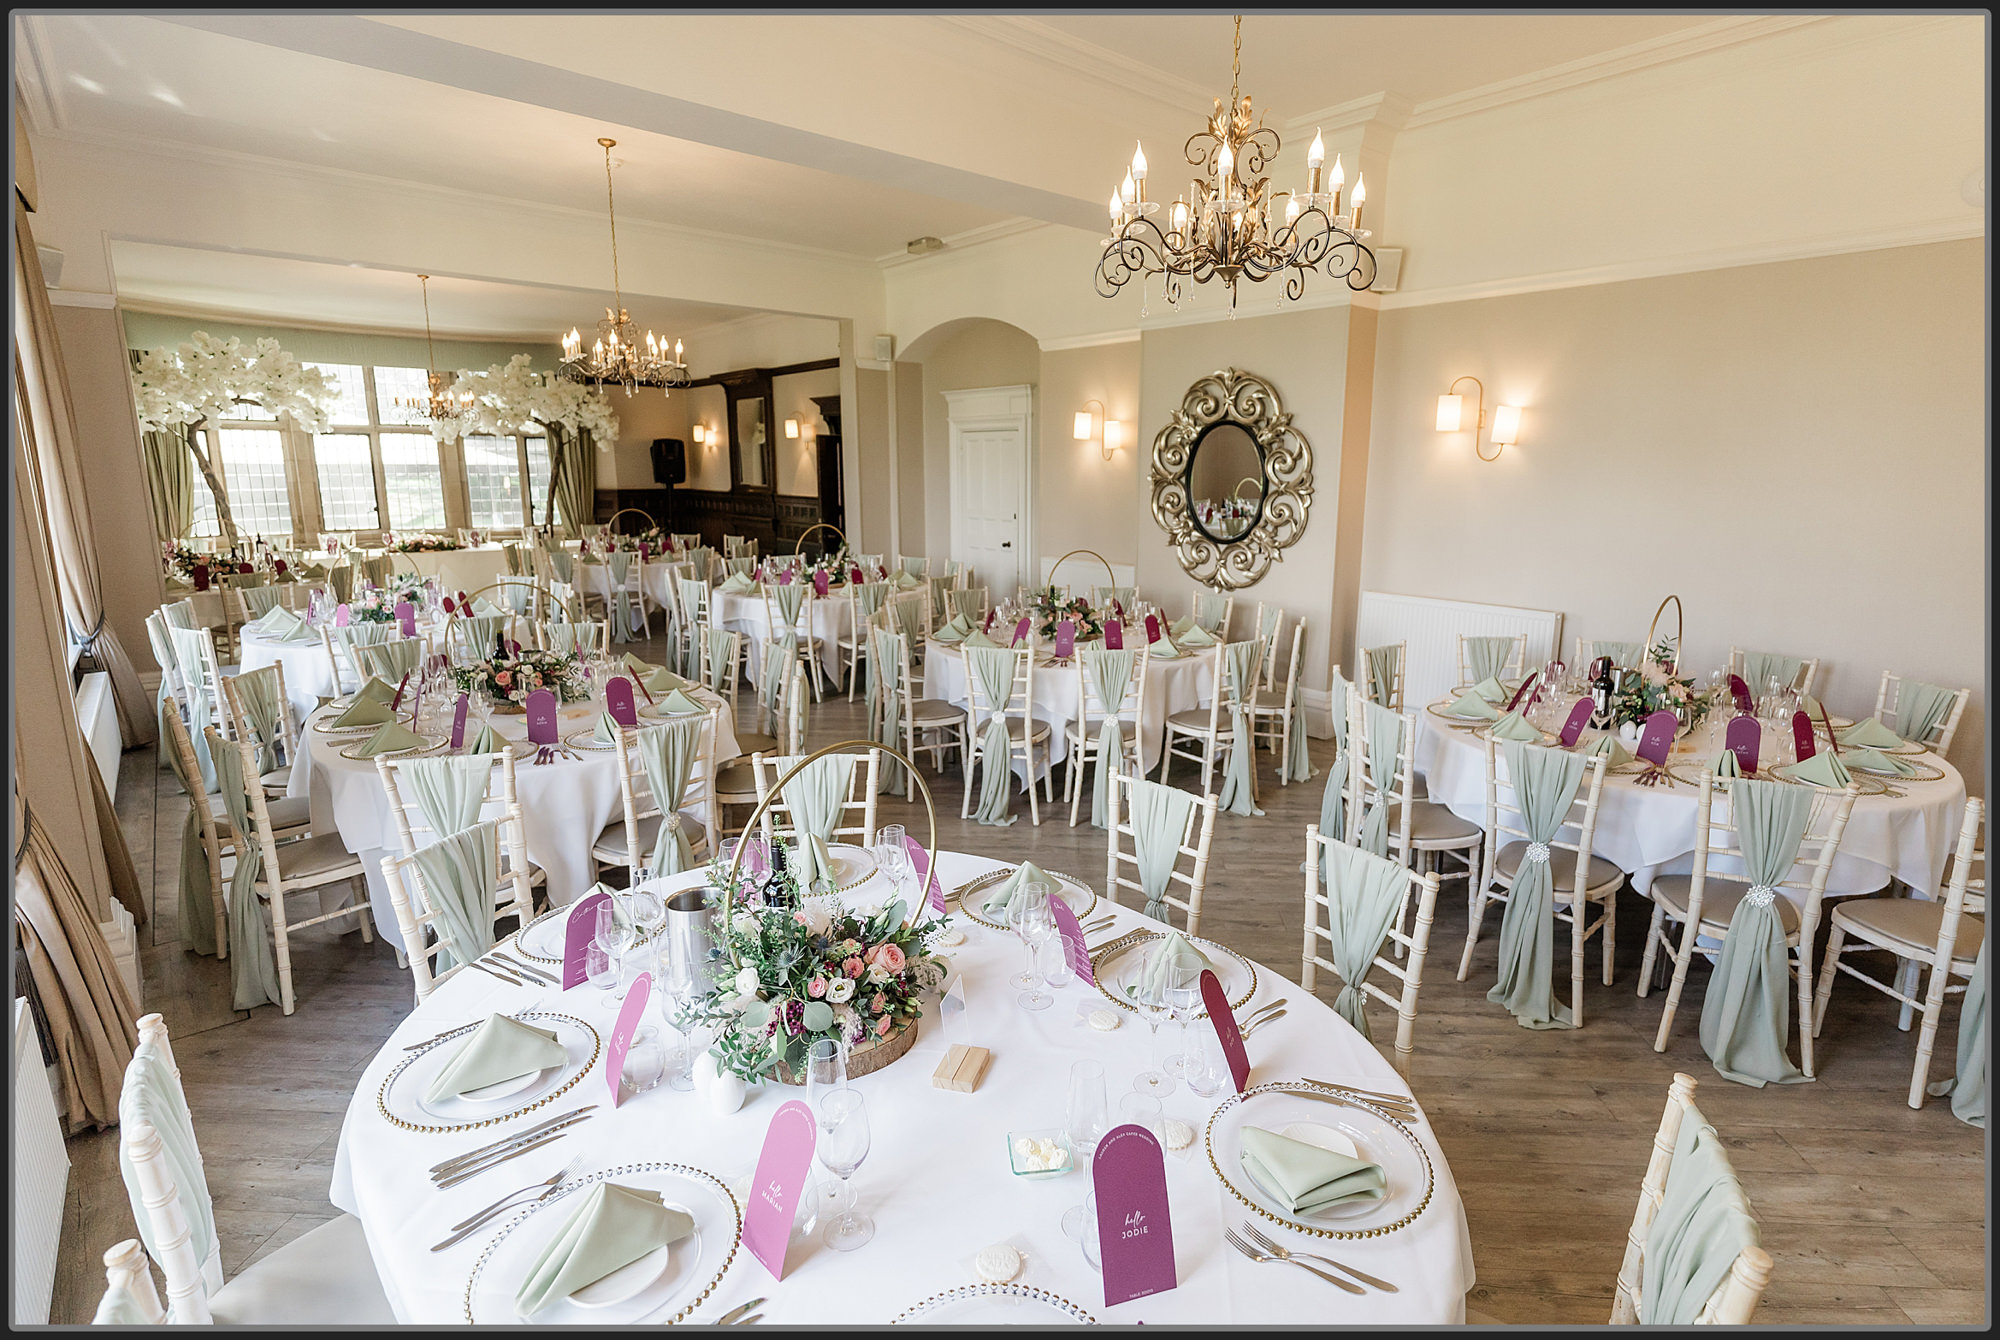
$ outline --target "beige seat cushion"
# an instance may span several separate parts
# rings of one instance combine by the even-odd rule
[[[1050,736],[1050,727],[1047,722],[1034,718],[1026,720],[1017,717],[1008,719],[1007,724],[1009,734],[1011,739],[1018,742],[1025,738],[1036,743]]]
[[[1701,916],[1701,928],[1725,934],[1738,906],[1750,888],[1743,882],[1710,876],[1705,880]],[[1652,884],[1652,897],[1667,909],[1669,915],[1685,921],[1692,881],[1691,874],[1659,876]],[[1778,911],[1782,927],[1788,936],[1796,932],[1800,925],[1798,909],[1781,890],[1774,903]]]
[[[1832,919],[1850,933],[1893,949],[1907,957],[1927,958],[1935,951],[1943,917],[1943,903],[1934,900],[1911,898],[1865,898],[1834,903]],[[1959,920],[1951,961],[1969,971],[1983,943],[1984,921],[1981,915],[1963,914]]]
[[[236,1326],[390,1326],[398,1322],[380,1283],[360,1220],[345,1214],[312,1230],[251,1265],[226,1283],[209,1301],[215,1323]]]
[[[919,728],[962,723],[966,717],[965,709],[944,700],[920,699],[911,704],[910,721]]]
[[[780,746],[775,737],[760,733],[737,731],[736,736],[737,744],[741,755],[746,757],[757,753],[776,754],[780,752]]]
[[[593,857],[615,863],[627,863],[626,824],[621,820],[609,826],[601,833],[592,849]],[[637,820],[641,854],[650,855],[659,833],[661,816],[653,815]],[[685,815],[681,815],[681,827],[689,843],[699,849],[705,837],[705,826]]]
[[[281,833],[289,829],[307,826],[310,821],[310,803],[307,797],[281,797],[267,800],[267,810],[274,829]],[[226,825],[227,807],[221,795],[209,796],[211,811],[219,823]],[[226,841],[229,835],[225,831],[221,835]]]
[[[290,765],[286,765],[260,776],[260,784],[268,791],[284,792],[288,787],[292,770]]]
[[[1168,726],[1195,732],[1204,735],[1209,731],[1210,721],[1209,709],[1199,708],[1175,713],[1168,717],[1167,722]],[[1216,716],[1215,723],[1218,730],[1226,730],[1230,724],[1227,711]]]
[[[292,842],[278,843],[276,850],[282,879],[291,884],[329,882],[364,873],[365,867],[360,857],[348,851],[337,833],[311,835]],[[269,876],[266,871],[260,885]]]
[[[1444,806],[1426,801],[1412,801],[1411,836],[1414,843],[1470,843],[1479,839],[1484,832],[1479,825],[1459,817]],[[1401,832],[1401,814],[1391,815],[1390,830],[1392,838]]]
[[[1572,888],[1574,884],[1576,853],[1568,849],[1556,848],[1551,851],[1550,864],[1558,895]],[[1499,878],[1511,880],[1519,868],[1528,843],[1515,841],[1500,848],[1495,858],[1495,873]],[[1590,861],[1588,890],[1595,891],[1617,883],[1624,873],[1612,862],[1593,854]]]
[[[757,799],[753,767],[747,760],[720,768],[717,773],[714,789],[718,802],[733,804],[754,804]]]

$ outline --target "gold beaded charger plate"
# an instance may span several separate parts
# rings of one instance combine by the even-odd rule
[[[316,715],[309,728],[315,733],[336,738],[354,736],[364,737],[379,728],[380,723],[339,726],[331,724],[349,704],[333,704]]]
[[[989,929],[1011,931],[1011,927],[985,913],[982,906],[988,891],[996,889],[1011,878],[1018,866],[985,873],[959,886],[955,892],[961,912],[973,922]],[[1053,870],[1044,872],[1058,882],[1058,891],[1063,900],[1072,910],[1080,923],[1089,916],[1096,905],[1097,899],[1093,888],[1075,876]]]
[[[597,739],[594,725],[571,733],[563,738],[563,743],[574,749],[598,752],[609,752],[616,749],[615,741]]]
[[[1135,1014],[1140,1011],[1126,989],[1137,984],[1153,945],[1164,938],[1165,932],[1142,930],[1123,935],[1092,954],[1092,973],[1100,993],[1117,1006]],[[1254,996],[1257,984],[1257,970],[1250,961],[1222,944],[1199,937],[1182,937],[1208,957],[1233,1011],[1239,1010]],[[1198,1020],[1209,1017],[1205,1008],[1192,1017]]]
[[[1211,1168],[1231,1196],[1261,1217],[1303,1233],[1335,1240],[1361,1240],[1382,1236],[1408,1226],[1425,1210],[1434,1195],[1434,1174],[1428,1153],[1410,1128],[1362,1100],[1341,1095],[1331,1102],[1332,1091],[1304,1081],[1281,1081],[1253,1087],[1222,1102],[1208,1122],[1205,1145]],[[1375,1200],[1352,1200],[1296,1214],[1245,1170],[1241,1162],[1243,1130],[1251,1125],[1281,1134],[1289,1127],[1321,1127],[1339,1133],[1361,1159],[1383,1168],[1386,1194]]]
[[[466,1324],[596,1325],[673,1324],[680,1322],[709,1297],[730,1267],[741,1245],[742,1212],[721,1180],[699,1168],[667,1161],[625,1164],[565,1183],[546,1199],[533,1202],[507,1224],[482,1251],[465,1288],[463,1314]],[[695,1223],[689,1235],[570,1295],[556,1299],[524,1320],[515,1314],[514,1299],[531,1266],[565,1226],[579,1201],[575,1198],[602,1182],[661,1194],[662,1204],[687,1214]]]
[[[853,890],[868,880],[877,871],[877,859],[871,850],[860,846],[844,843],[828,843],[827,847],[835,868],[834,893],[843,893]]]
[[[1081,1307],[1049,1291],[1018,1283],[977,1283],[946,1290],[909,1307],[892,1319],[889,1324],[1027,1326],[1100,1324],[1094,1316]]]
[[[1858,788],[1857,794],[1862,797],[1885,794],[1888,789],[1887,781],[1881,777],[1864,771],[1849,769],[1848,774]],[[1794,763],[1776,765],[1759,774],[1760,779],[1775,779],[1802,786],[1815,787],[1816,783],[1796,777],[1791,773],[1798,765]]]
[[[412,1132],[445,1133],[471,1130],[489,1126],[540,1108],[566,1092],[594,1068],[603,1050],[600,1035],[587,1023],[566,1014],[532,1010],[513,1013],[512,1018],[556,1033],[567,1054],[564,1063],[539,1071],[530,1085],[509,1092],[510,1085],[494,1085],[488,1098],[449,1097],[431,1101],[426,1092],[477,1025],[473,1023],[444,1035],[400,1062],[384,1079],[378,1094],[378,1112],[393,1125]]]
[[[1431,717],[1453,728],[1468,731],[1479,731],[1490,725],[1490,721],[1483,719],[1458,716],[1443,710],[1451,700],[1441,700],[1440,702],[1427,705],[1426,710]]]

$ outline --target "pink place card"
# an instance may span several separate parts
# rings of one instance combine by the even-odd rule
[[[604,692],[606,710],[619,725],[628,728],[636,727],[638,723],[633,695],[633,680],[621,675],[608,679]]]
[[[565,991],[587,981],[587,951],[596,934],[597,909],[611,901],[609,893],[597,892],[585,896],[572,906],[565,920],[565,943],[562,986]]]
[[[761,878],[769,872],[769,861],[766,841],[761,838],[744,838],[745,845],[742,856],[742,865],[748,869],[754,878]]]
[[[928,881],[925,897],[926,906],[942,916],[946,911],[945,895],[938,877],[928,869],[928,858],[921,843],[915,838],[906,835],[903,840],[911,868],[920,882]]]
[[[788,568],[779,573],[778,584],[782,586],[789,585],[793,582],[794,572]]]
[[[1158,617],[1149,613],[1144,620],[1146,635],[1148,643],[1156,643],[1160,638],[1160,627]]]
[[[539,745],[553,745],[559,743],[558,706],[555,694],[547,689],[538,689],[527,695],[524,703],[529,742]]]
[[[1761,728],[1754,716],[1745,715],[1734,718],[1728,725],[1725,736],[1726,747],[1736,755],[1742,775],[1750,776],[1756,773],[1761,743]]]
[[[641,971],[628,989],[606,1047],[605,1074],[611,1093],[612,1107],[618,1106],[622,1095],[622,1077],[625,1060],[634,1036],[642,1020],[646,1004],[651,992],[651,972]]]
[[[450,748],[455,751],[463,747],[469,704],[469,693],[461,692],[457,698],[454,710],[453,724],[450,737]]]
[[[829,594],[830,588],[830,578],[827,572],[823,569],[814,571],[812,584],[816,595],[823,598]]]
[[[1062,896],[1058,895],[1047,901],[1064,948],[1066,958],[1072,971],[1085,983],[1094,985],[1095,981],[1087,946],[1074,912]]]
[[[997,609],[990,609],[982,625],[982,632],[990,634],[995,621],[997,617]]]
[[[1583,730],[1587,726],[1594,709],[1592,698],[1584,697],[1578,699],[1570,711],[1560,735],[1560,741],[1563,748],[1571,748],[1575,746]]]
[[[1093,1178],[1105,1303],[1106,1307],[1177,1288],[1177,1275],[1163,1158],[1159,1141],[1141,1125],[1127,1124],[1113,1128],[1101,1139],[1093,1157]]]
[[[1213,971],[1204,969],[1200,978],[1201,989],[1208,1016],[1214,1027],[1237,1093],[1242,1093],[1246,1089],[1250,1068],[1240,1028],[1226,994]]]
[[[1105,645],[1108,650],[1122,650],[1124,645],[1122,624],[1117,618],[1106,622],[1104,626],[1104,637]]]
[[[391,704],[392,711],[399,709],[401,700],[410,679],[409,673],[405,673],[399,683]]]
[[[816,1124],[809,1106],[796,1098],[783,1104],[776,1112],[767,1131],[750,1190],[742,1235],[743,1245],[769,1270],[774,1279],[783,1280],[785,1259],[799,1199],[808,1181],[816,1140]]]
[[[335,626],[344,628],[350,626],[351,620],[351,611],[349,605],[344,602],[337,606],[335,613]]]
[[[393,611],[403,637],[416,637],[415,607],[411,602],[404,600],[396,602]]]
[[[1735,707],[1739,714],[1755,715],[1755,705],[1747,684],[1739,675],[1731,674],[1729,678],[1729,690]]]
[[[1028,634],[1031,622],[1029,617],[1024,616],[1017,621],[1009,646],[1018,646]]]
[[[1813,728],[1809,715],[1801,709],[1793,714],[1792,721],[1796,761],[1803,762],[1813,758],[1817,751]]]
[[[1679,724],[1673,711],[1663,709],[1648,716],[1643,723],[1639,741],[1635,749],[1636,756],[1649,763],[1663,766],[1667,761]]]
[[[1067,618],[1058,622],[1056,633],[1055,657],[1062,659],[1068,659],[1074,655],[1077,629],[1075,621]]]
[[[851,584],[858,585],[865,584],[866,579],[862,569],[858,565],[851,568],[849,576]]]

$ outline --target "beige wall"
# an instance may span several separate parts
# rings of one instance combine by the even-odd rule
[[[812,397],[837,395],[839,391],[839,369],[830,368],[773,378],[774,423],[772,427],[777,456],[777,491],[782,494],[816,496],[818,491],[817,462],[814,428],[819,419],[819,410]],[[787,439],[783,427],[788,418],[796,418],[801,426],[799,439]]]
[[[925,399],[924,365],[916,362],[895,363],[895,448],[897,465],[899,545],[904,553],[928,553],[926,520]],[[876,543],[865,547],[865,552],[889,552],[893,547],[886,521]]]
[[[949,423],[947,391],[1038,383],[1042,355],[1034,338],[1018,328],[1000,322],[981,319],[959,325],[932,344],[926,337],[923,363],[923,457],[922,490],[925,523],[920,550],[906,523],[902,551],[945,559],[951,553]],[[1038,571],[1036,554],[1023,561],[1023,572]],[[903,481],[904,497],[911,497],[911,483]],[[1037,443],[1038,457],[1047,444]]]
[[[870,498],[880,497],[881,505],[865,505],[864,516],[865,532],[862,542],[854,546],[863,553],[888,550],[887,464],[891,446],[888,421],[890,373],[867,368],[856,368],[854,413],[844,415],[842,425],[843,436],[853,438]],[[857,487],[854,479],[845,482],[850,493]]]
[[[721,386],[709,385],[690,388],[682,401],[686,415],[687,478],[679,487],[695,490],[727,491],[732,485],[730,466],[726,391]],[[698,446],[693,440],[692,426],[698,423],[704,425],[707,440]]]
[[[672,391],[663,395],[659,388],[641,388],[628,397],[619,389],[607,390],[607,396],[620,424],[617,444],[608,452],[601,452],[598,459],[597,486],[601,491],[615,488],[636,489],[659,487],[654,477],[651,456],[651,443],[658,438],[675,438],[688,442],[688,391]]]
[[[1983,792],[1986,616],[1986,272],[1981,241],[1963,241],[1382,312],[1362,580],[1367,589],[1563,610],[1567,636],[1640,638],[1662,597],[1678,593],[1688,609],[1686,663],[1704,676],[1735,645],[1820,656],[1823,697],[1836,714],[1867,714],[1884,668],[1975,692],[1951,754],[1975,793]],[[1491,465],[1473,459],[1468,436],[1434,431],[1435,398],[1461,373],[1483,379],[1488,402],[1523,406],[1520,440]]]
[[[1079,545],[1094,549],[1115,565],[1135,564],[1143,517],[1130,506],[1143,449],[1136,445],[1139,414],[1140,343],[1135,341],[1042,353],[1037,393],[1036,542],[1040,557],[1054,558]],[[1103,404],[1105,417],[1119,422],[1124,439],[1108,463],[1096,442],[1076,442],[1073,437],[1074,416],[1093,399]]]

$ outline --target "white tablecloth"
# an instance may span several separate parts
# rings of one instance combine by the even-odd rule
[[[1372,1240],[1331,1244],[1328,1254],[1400,1287],[1353,1296],[1292,1267],[1255,1264],[1224,1243],[1221,1230],[1246,1218],[1208,1167],[1200,1136],[1219,1097],[1203,1100],[1181,1085],[1163,1100],[1164,1113],[1197,1128],[1194,1148],[1166,1156],[1179,1287],[1107,1309],[1100,1280],[1059,1225],[1090,1188],[1081,1171],[1047,1181],[1016,1178],[1007,1163],[1007,1133],[1061,1126],[1070,1062],[1088,1057],[1104,1062],[1112,1112],[1148,1056],[1148,1031],[1133,1019],[1107,1035],[1077,1025],[1078,1004],[1102,999],[1079,981],[1058,992],[1050,1009],[1025,1013],[1005,978],[1019,967],[1019,942],[956,917],[969,942],[948,952],[967,987],[963,1036],[992,1050],[992,1064],[973,1095],[936,1090],[929,1080],[946,1046],[929,1010],[912,1053],[853,1084],[868,1101],[872,1149],[851,1183],[876,1228],[872,1242],[850,1254],[795,1239],[779,1283],[744,1249],[690,1322],[710,1322],[737,1305],[763,1295],[762,1315],[773,1325],[877,1325],[944,1289],[975,1281],[973,1257],[989,1243],[1009,1242],[1026,1258],[1021,1281],[1072,1300],[1105,1323],[1413,1325],[1459,1323],[1474,1271],[1462,1200],[1428,1123],[1416,1127],[1436,1170],[1434,1200],[1408,1228]],[[377,1114],[377,1095],[406,1046],[498,1010],[558,1008],[608,1034],[615,1006],[588,984],[571,991],[507,986],[483,973],[466,971],[447,983],[403,1022],[361,1076],[338,1143],[332,1202],[360,1219],[391,1305],[406,1324],[458,1324],[473,1266],[511,1214],[441,1253],[428,1250],[458,1221],[513,1189],[546,1178],[580,1155],[583,1175],[636,1159],[669,1159],[707,1170],[729,1185],[751,1174],[772,1113],[803,1090],[765,1085],[735,1115],[714,1116],[698,1095],[660,1087],[611,1108],[599,1073],[547,1108],[486,1129],[444,1136],[399,1131]],[[1253,1083],[1303,1075],[1406,1095],[1410,1091],[1386,1058],[1324,1004],[1260,965],[1255,1005],[1287,995],[1290,1012],[1249,1040]],[[599,1111],[569,1136],[451,1190],[435,1191],[427,1178],[430,1165],[549,1115],[589,1104]],[[984,858],[944,852],[939,867],[948,884],[1001,865]],[[1118,930],[1157,924],[1119,908]],[[1265,1224],[1274,1236],[1314,1251],[1300,1236]],[[668,889],[698,883],[696,875],[661,882]],[[882,897],[879,877],[856,892]]]
[[[517,783],[529,860],[545,871],[551,903],[564,906],[588,890],[593,881],[590,851],[603,827],[622,816],[615,750],[578,750],[581,759],[561,759],[547,766],[517,759]],[[400,854],[393,813],[372,760],[348,760],[339,752],[365,736],[329,736],[307,727],[300,734],[306,745],[290,777],[288,795],[309,797],[313,831],[337,829],[347,850],[364,858],[378,931],[400,948],[400,934],[379,865],[382,856]],[[738,754],[732,713],[726,701],[697,688],[692,695],[705,704],[721,703],[716,742],[718,763]],[[598,706],[585,703],[565,706],[560,715],[563,736],[594,723]],[[495,714],[491,721],[496,732],[513,739],[526,739],[525,716]]]
[[[1863,795],[1857,799],[1829,876],[1826,893],[1835,896],[1866,894],[1882,888],[1892,875],[1922,892],[1934,889],[1960,830],[1966,790],[1959,772],[1938,756],[1927,753],[1912,759],[1943,770],[1943,779],[1893,785],[1903,796]],[[1632,775],[1606,775],[1594,833],[1593,851],[1628,872],[1640,893],[1648,891],[1655,876],[1692,870],[1700,796],[1692,785],[1640,786]],[[1425,774],[1430,797],[1471,822],[1485,822],[1485,767],[1482,738],[1474,732],[1450,727],[1420,710],[1415,768]],[[1695,749],[1674,755],[1677,770],[1693,778],[1721,751],[1721,719],[1707,721],[1692,737]]]
[[[771,620],[761,594],[736,594],[715,590],[711,596],[711,618],[715,625],[744,634],[746,671],[752,683],[760,682],[763,643],[770,637]],[[834,588],[826,599],[813,599],[810,626],[821,647],[821,664],[831,683],[840,684],[844,663],[838,640],[849,635],[853,626],[852,605],[846,588]]]
[[[324,643],[317,636],[311,641],[284,642],[247,634],[241,640],[240,671],[246,673],[274,664],[282,664],[286,691],[295,721],[301,722],[318,707],[320,698],[338,696]]]
[[[455,550],[423,553],[389,552],[393,572],[401,573],[415,572],[425,577],[435,577],[445,591],[472,593],[491,584],[507,573],[504,549],[497,543]]]
[[[1215,656],[1212,652],[1187,655],[1175,660],[1150,659],[1141,704],[1140,756],[1143,773],[1153,773],[1162,755],[1166,719],[1174,713],[1206,706],[1215,690]],[[1067,728],[1078,718],[1080,670],[1076,663],[1047,667],[1038,663],[1034,672],[1034,715],[1053,727],[1052,763],[1067,757]],[[923,697],[970,707],[963,650],[933,641],[925,654]]]

